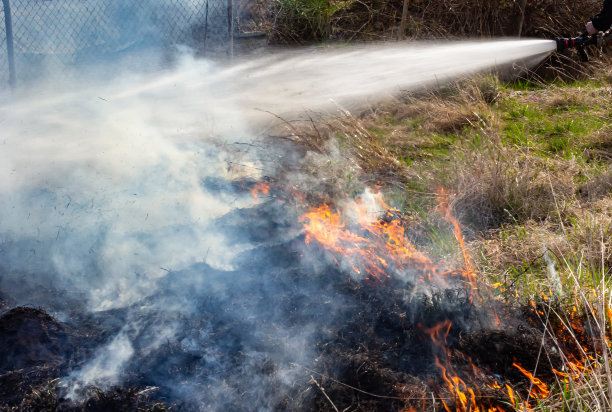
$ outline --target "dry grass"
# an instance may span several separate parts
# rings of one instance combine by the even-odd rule
[[[550,321],[543,319],[544,327],[558,348],[565,348],[563,355],[565,366],[562,371],[567,375],[559,375],[553,396],[549,397],[547,404],[548,410],[570,410],[607,411],[612,409],[612,381],[611,320],[612,285],[609,279],[609,269],[582,258],[575,260],[575,255],[564,256],[562,271],[567,275],[567,281],[563,294],[570,297],[568,304],[575,309],[571,311],[561,311],[559,306],[553,303],[549,304],[546,312],[550,317]],[[598,243],[601,262],[608,259],[610,254],[610,238],[608,232]],[[554,323],[562,326],[555,330]],[[574,350],[568,351],[569,346]],[[597,256],[592,257],[597,260]]]
[[[455,194],[455,208],[462,213],[465,221],[479,230],[493,229],[508,221],[526,221],[530,220],[543,221],[555,215],[558,206],[564,215],[574,205],[576,186],[573,179],[578,166],[572,161],[562,161],[555,159],[543,159],[526,150],[504,147],[494,143],[487,143],[487,148],[480,152],[472,152],[465,150],[454,159],[454,168],[456,172],[451,181]]]
[[[612,255],[607,247],[602,253],[602,248],[612,237],[612,214],[596,214],[592,211],[574,210],[575,216],[568,224],[560,225],[551,219],[544,222],[528,221],[520,226],[512,225],[489,232],[487,238],[473,242],[471,246],[474,256],[480,257],[480,265],[496,268],[498,272],[506,272],[512,268],[519,268],[528,275],[535,276],[542,276],[546,274],[547,254],[552,255],[559,264],[568,259],[586,262],[591,267],[601,270],[612,266]]]

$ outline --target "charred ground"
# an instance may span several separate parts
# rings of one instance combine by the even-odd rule
[[[490,377],[526,392],[529,382],[512,365],[516,362],[550,379],[552,367],[561,368],[561,361],[552,354],[538,365],[542,344],[549,349],[556,345],[543,337],[540,319],[497,302],[494,309],[503,313],[503,327],[492,327],[489,312],[465,293],[463,277],[448,273],[444,286],[433,285],[425,292],[415,292],[415,282],[392,278],[381,281],[356,280],[336,263],[326,250],[313,244],[308,251],[312,258],[304,260],[304,234],[290,235],[293,220],[286,212],[289,195],[273,188],[267,200],[252,208],[236,211],[218,223],[241,234],[243,241],[259,245],[238,258],[238,266],[232,271],[220,271],[202,263],[179,272],[170,272],[158,282],[156,293],[128,308],[91,313],[79,311],[64,313],[65,321],[59,321],[40,308],[17,307],[4,312],[0,320],[2,408],[9,410],[197,410],[204,407],[225,410],[251,410],[254,404],[274,410],[401,410],[412,407],[424,410],[443,407],[439,397],[452,407],[454,400],[441,379],[435,358],[446,356],[425,331],[447,321],[451,324],[446,341],[449,359],[457,373],[478,391],[480,403],[507,409],[502,395],[485,385]],[[138,325],[127,332],[135,353],[125,366],[121,384],[104,390],[91,386],[79,388],[79,401],[67,398],[67,387],[63,384],[128,324]],[[298,356],[288,351],[283,340],[306,333],[309,346]],[[151,350],[149,346],[161,326],[169,325],[179,332]],[[474,376],[472,364],[478,367],[488,378]],[[168,307],[190,305],[184,310]]]

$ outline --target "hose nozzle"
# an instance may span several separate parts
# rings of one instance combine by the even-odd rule
[[[571,48],[576,48],[580,57],[580,60],[585,62],[588,61],[588,57],[584,49],[585,46],[591,44],[597,44],[598,35],[589,35],[586,31],[579,36],[572,38],[559,38],[555,39],[558,52]]]
[[[556,38],[557,51],[560,52],[567,49],[576,47],[577,45],[576,38]]]

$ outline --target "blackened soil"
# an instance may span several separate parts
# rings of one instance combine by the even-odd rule
[[[233,212],[218,225],[243,243],[259,245],[234,259],[236,270],[216,270],[203,261],[181,271],[171,271],[157,283],[155,293],[127,308],[94,313],[75,310],[65,316],[70,320],[62,323],[40,309],[16,307],[0,315],[0,410],[162,410],[169,405],[178,410],[319,410],[392,411],[414,408],[418,410],[444,410],[441,401],[431,399],[445,397],[450,409],[454,406],[435,360],[442,359],[492,407],[506,408],[507,399],[500,393],[486,388],[491,379],[527,390],[527,379],[511,364],[518,363],[531,371],[538,365],[539,376],[547,377],[558,359],[542,353],[553,353],[551,343],[542,339],[541,328],[527,316],[533,312],[507,313],[508,324],[492,328],[488,310],[473,304],[460,280],[448,275],[440,285],[419,289],[419,276],[405,273],[406,280],[356,281],[322,250],[309,249],[310,259],[302,259],[304,237],[290,232],[292,224],[276,203],[260,209]],[[59,380],[78,370],[121,331],[128,335],[134,353],[122,369],[122,387],[104,391],[86,387],[83,399],[77,404],[67,400]],[[443,323],[449,326],[443,349],[433,344],[427,332]],[[476,376],[471,366],[472,361],[486,376]],[[287,346],[295,335],[300,345]],[[173,331],[160,339],[163,330]]]
[[[136,388],[114,388],[106,393],[89,387],[85,401],[78,405],[61,398],[61,392],[58,388],[59,378],[67,375],[73,365],[77,364],[91,354],[97,342],[106,335],[89,329],[85,323],[77,327],[58,321],[41,309],[26,307],[16,307],[4,313],[0,318],[0,411],[82,411],[106,411],[165,410],[164,404],[148,400],[149,392]]]
[[[443,397],[452,410],[454,403],[435,363],[435,358],[449,359],[455,374],[465,381],[478,395],[481,406],[506,410],[509,402],[500,391],[489,388],[487,384],[497,381],[502,385],[508,383],[522,395],[528,391],[529,381],[512,363],[517,363],[529,370],[537,370],[539,378],[553,380],[552,366],[562,364],[559,356],[555,355],[553,343],[542,339],[542,332],[527,322],[514,318],[514,325],[491,329],[479,326],[478,317],[485,316],[462,293],[455,290],[445,290],[431,296],[411,300],[404,298],[402,289],[390,288],[373,289],[356,286],[352,292],[358,294],[363,306],[339,332],[335,338],[320,344],[321,355],[318,364],[321,375],[313,375],[319,385],[313,383],[314,405],[311,410],[330,410],[330,399],[339,410],[366,411],[397,411],[413,408],[417,410],[444,410],[444,406],[438,398]],[[433,344],[426,330],[448,320],[452,322],[446,341],[448,354]],[[482,372],[475,375],[472,365]]]
[[[74,352],[74,345],[66,328],[42,310],[24,307],[19,307],[9,311],[0,317],[0,347],[4,348],[0,355],[0,371],[8,371],[19,370],[43,365],[50,366],[56,366],[62,364],[67,356]]]
[[[330,410],[332,401],[336,408],[363,411],[401,410],[408,407],[424,410],[443,407],[440,402],[431,400],[431,395],[444,396],[445,388],[433,358],[442,355],[423,331],[445,318],[454,320],[447,341],[451,361],[458,374],[465,373],[464,379],[468,380],[470,361],[501,383],[511,383],[515,388],[528,387],[525,377],[511,364],[516,362],[533,371],[539,358],[538,374],[543,378],[550,377],[551,363],[559,362],[558,356],[544,355],[542,345],[551,347],[538,331],[527,323],[502,330],[474,329],[476,311],[460,293],[445,291],[436,296],[408,301],[400,289],[347,283],[343,292],[359,299],[362,305],[334,335],[322,334],[317,349],[319,355],[314,365],[304,366],[304,373],[311,376],[310,387],[305,395],[292,394],[277,405],[277,409]],[[129,387],[114,388],[107,392],[90,388],[86,400],[78,406],[62,399],[55,380],[67,374],[72,364],[78,363],[83,356],[83,347],[94,346],[88,339],[100,339],[104,334],[96,334],[85,329],[77,331],[73,325],[61,323],[40,309],[17,307],[0,316],[0,343],[3,349],[0,355],[0,407],[4,410],[163,410],[167,408],[156,395],[157,388],[147,389],[144,380],[132,379]],[[163,356],[177,368],[186,368],[199,361],[192,355],[181,353]],[[505,407],[503,397],[476,380],[472,383],[481,395],[490,396],[489,405]],[[261,365],[272,373],[276,366],[268,360]]]

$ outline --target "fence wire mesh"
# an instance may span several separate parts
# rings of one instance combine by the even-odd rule
[[[226,0],[10,0],[3,0],[10,3],[16,71],[18,82],[35,78],[41,71],[97,61],[101,58],[142,51],[154,47],[170,48],[177,45],[191,46],[199,54],[227,52],[229,43],[229,6],[234,3]],[[2,48],[0,52],[0,88],[8,83],[7,29],[5,25],[4,11],[2,11],[0,26],[0,40]]]
[[[7,43],[5,21],[4,7],[0,7],[0,72],[0,88],[1,88],[8,84],[9,78],[9,67],[7,47]]]

